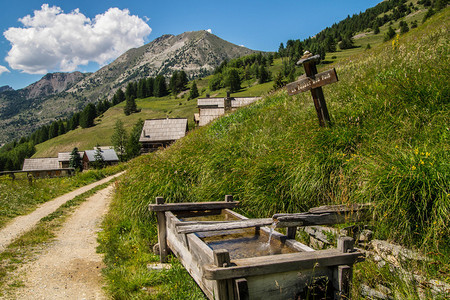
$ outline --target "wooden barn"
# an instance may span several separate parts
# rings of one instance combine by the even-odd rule
[[[115,165],[119,163],[119,159],[114,149],[107,149],[104,147],[100,147],[102,157],[104,161],[105,165],[109,166],[111,165]],[[84,155],[82,157],[83,165],[83,169],[86,170],[90,168],[93,162],[95,162],[95,155],[97,150],[96,149],[94,150],[88,150],[84,151]]]
[[[58,152],[58,157],[59,167],[62,168],[69,168],[69,164],[71,156],[71,152],[60,152],[59,154]],[[83,155],[84,157],[84,151],[79,151],[78,153],[82,159]]]
[[[199,111],[198,122],[198,126],[203,126],[209,123],[213,120],[223,115],[227,112],[236,110],[237,108],[245,106],[250,104],[262,98],[260,97],[232,97],[227,93],[227,97],[221,98],[214,97],[198,98],[198,107]]]
[[[146,120],[143,126],[139,142],[141,143],[141,153],[146,153],[150,152],[155,151],[159,148],[168,146],[177,140],[185,136],[188,130],[188,120],[185,118],[176,118],[170,119],[156,119]]]
[[[58,158],[33,158],[25,159],[23,166],[22,171],[26,171],[27,173],[32,174],[34,178],[57,177],[72,175],[74,172],[74,170],[69,168],[61,168],[59,164]]]

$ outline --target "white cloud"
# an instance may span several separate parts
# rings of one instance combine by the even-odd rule
[[[0,66],[0,76],[2,73],[9,72],[7,73],[11,72],[5,67],[1,65]]]
[[[49,70],[68,72],[73,71],[80,65],[86,65],[90,62],[96,62],[102,65],[114,59],[131,48],[142,46],[144,42],[144,38],[151,33],[151,29],[145,21],[138,17],[130,14],[128,9],[121,10],[117,8],[111,8],[104,13],[96,16],[92,20],[83,15],[78,9],[66,14],[60,7],[43,4],[40,10],[34,11],[34,16],[28,15],[18,20],[23,24],[23,28],[10,28],[4,32],[5,38],[9,40],[12,46],[6,58],[11,68],[21,70],[26,73],[37,74],[46,74]]]
[[[212,33],[212,30],[210,29],[205,30],[210,33]]]

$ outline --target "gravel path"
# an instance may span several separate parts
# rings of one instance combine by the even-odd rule
[[[97,186],[107,182],[123,174],[125,172],[120,172],[120,173],[113,175],[96,182],[83,187],[47,202],[43,204],[33,212],[27,215],[17,217],[10,223],[0,230],[0,253],[13,241],[22,234],[33,228],[40,220],[42,218],[52,213],[60,207],[64,203],[87,191],[88,191]]]
[[[101,255],[96,253],[97,241],[97,233],[103,217],[107,212],[113,191],[113,184],[89,198],[79,206],[75,212],[69,217],[62,227],[56,234],[56,238],[49,246],[37,259],[26,264],[16,271],[23,281],[24,287],[15,290],[12,299],[108,299],[101,288],[102,284],[101,270],[104,266]]]

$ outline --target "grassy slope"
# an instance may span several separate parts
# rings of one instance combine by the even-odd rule
[[[156,196],[164,196],[168,202],[221,200],[225,194],[233,194],[242,204],[241,211],[250,217],[269,217],[276,212],[298,212],[317,205],[338,203],[373,202],[376,206],[373,225],[376,237],[390,240],[431,253],[432,259],[440,262],[414,267],[415,272],[450,282],[449,258],[450,254],[448,216],[450,212],[449,119],[449,93],[448,82],[449,66],[448,47],[450,10],[446,10],[418,28],[401,37],[397,44],[386,43],[335,65],[341,82],[323,88],[334,124],[332,128],[324,129],[318,127],[314,108],[308,92],[291,98],[282,90],[253,105],[221,118],[209,125],[193,132],[164,151],[140,157],[133,161],[127,177],[121,184],[101,237],[102,249],[106,252],[107,274],[111,291],[116,298],[189,298],[202,297],[198,290],[194,296],[185,294],[193,285],[191,280],[178,280],[176,286],[172,285],[173,272],[151,272],[144,267],[147,263],[159,259],[148,251],[157,238],[154,219],[146,209]],[[357,265],[353,297],[358,298],[358,285],[363,282],[372,286],[380,282],[393,290],[397,299],[413,299],[418,297],[413,285],[409,285],[385,270],[378,270],[370,261]]]
[[[79,128],[66,134],[37,145],[37,153],[32,157],[52,157],[56,156],[58,152],[70,151],[77,146],[80,150],[91,149],[98,144],[103,145],[110,145],[113,132],[114,125],[117,119],[121,119],[126,128],[130,128],[136,123],[139,118],[144,119],[167,117],[187,117],[190,121],[190,126],[192,127],[193,114],[197,111],[196,104],[196,100],[187,101],[187,94],[185,97],[178,99],[170,96],[159,99],[155,98],[139,99],[136,104],[143,110],[138,114],[134,114],[127,117],[123,114],[123,103],[107,111],[102,117],[97,119],[96,126],[86,129]],[[355,38],[355,48],[344,50],[339,50],[336,52],[326,54],[326,63],[336,63],[353,55],[365,52],[365,48],[369,43],[373,48],[383,43],[384,35],[390,25],[386,24],[380,28],[380,33],[374,36],[373,31],[361,32],[359,37]],[[241,97],[250,96],[259,96],[267,94],[273,88],[273,81],[260,85],[254,79],[243,83],[242,90],[232,95]],[[196,80],[200,93],[200,97],[204,97],[208,93],[212,96],[220,97],[226,95],[227,89],[224,88],[217,91],[208,91],[208,82],[211,76],[205,78]],[[413,20],[421,21],[427,10],[422,9],[391,24],[393,28],[398,28],[401,20],[407,21],[409,25]],[[282,69],[282,59],[275,59],[273,65],[268,69],[274,76]],[[330,68],[328,64],[319,65],[319,69],[325,69]]]

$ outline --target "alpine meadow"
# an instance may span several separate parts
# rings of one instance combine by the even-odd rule
[[[104,252],[107,266],[105,273],[110,293],[117,299],[203,299],[204,295],[175,258],[171,259],[172,269],[157,271],[148,269],[147,265],[159,259],[151,250],[157,239],[155,216],[147,208],[159,195],[169,202],[221,201],[228,193],[240,202],[239,212],[248,217],[271,217],[274,213],[301,212],[320,205],[372,203],[374,209],[371,220],[366,227],[372,230],[375,238],[407,247],[428,257],[422,260],[398,260],[393,268],[388,264],[380,265],[374,257],[367,257],[366,261],[355,266],[351,295],[353,299],[363,299],[362,290],[383,285],[392,299],[446,299],[449,291],[427,288],[432,280],[450,285],[450,229],[449,218],[450,212],[449,73],[449,9],[445,8],[418,27],[389,41],[333,64],[339,76],[339,83],[323,87],[333,124],[328,128],[318,127],[314,106],[309,92],[290,97],[283,88],[269,93],[259,102],[222,117],[207,126],[196,129],[167,149],[139,157],[129,163],[127,175],[118,185],[116,195],[100,236],[100,250]],[[306,241],[304,233],[298,232],[297,239]],[[345,224],[335,228],[340,229],[353,224]]]
[[[248,34],[244,45],[230,43],[211,32],[227,35],[214,27],[198,30],[196,21],[210,20],[209,9],[219,10],[213,1],[204,11],[197,2],[193,13],[183,3],[171,2],[170,15],[142,17],[144,13],[156,13],[166,3],[149,3],[118,0],[117,9],[99,1],[66,13],[75,3],[48,4],[18,20],[25,25],[8,32],[32,29],[48,33],[56,21],[39,28],[26,25],[51,17],[67,20],[63,33],[81,33],[71,22],[81,17],[84,28],[95,28],[96,22],[116,11],[109,21],[124,30],[107,33],[99,29],[101,40],[133,37],[124,20],[145,26],[141,44],[130,45],[94,71],[52,72],[24,88],[0,87],[0,299],[43,298],[160,299],[450,299],[450,29],[450,10],[447,0],[392,0],[365,2],[364,12],[352,14],[363,4],[354,0],[342,4],[348,17],[307,38],[282,42],[274,52],[254,50]],[[214,248],[206,238],[240,240],[239,230],[266,238],[270,255],[256,251],[256,257],[232,257],[226,248]],[[300,220],[280,228],[277,216],[303,216],[326,207],[337,221],[324,222],[325,214],[317,213],[317,223]],[[56,199],[78,193],[27,228],[24,219]],[[81,242],[89,233],[91,250],[79,249],[86,257],[76,257],[76,247],[84,247],[63,230],[67,224],[80,224],[80,230],[72,233]],[[193,31],[163,35],[149,42],[147,35],[163,30],[175,32],[182,25]],[[5,79],[26,71],[0,65],[0,73]],[[66,248],[48,258],[52,265],[38,262],[56,245]],[[319,25],[328,13],[321,4],[313,4]],[[225,15],[226,7],[222,8],[228,27],[236,26],[240,16]],[[331,120],[321,121],[318,107],[325,102]],[[282,246],[293,252],[271,251],[271,238]],[[273,10],[260,17],[280,21]],[[266,42],[274,38],[260,25]],[[240,10],[251,20],[246,2]],[[83,204],[103,204],[95,209],[87,206],[79,212]],[[223,220],[216,214],[230,208]],[[254,251],[243,241],[243,252]],[[174,18],[182,7],[183,20]],[[18,236],[9,238],[15,225]],[[42,268],[54,274],[43,277]],[[248,262],[254,259],[261,263],[255,266]],[[62,244],[60,234],[68,238]],[[61,264],[51,261],[57,256]],[[63,256],[70,252],[74,259]]]

